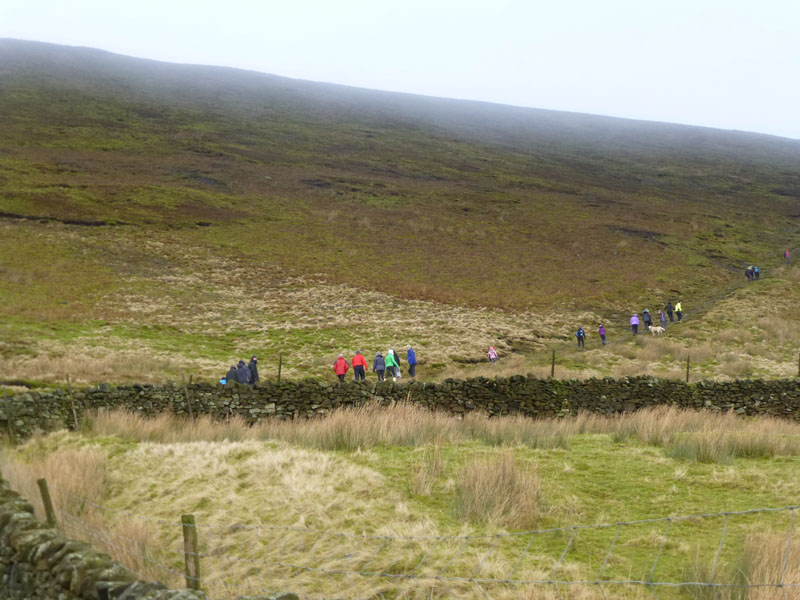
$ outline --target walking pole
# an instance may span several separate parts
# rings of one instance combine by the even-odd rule
[[[551,369],[551,373],[550,377],[554,379],[555,359],[555,349],[552,350]]]

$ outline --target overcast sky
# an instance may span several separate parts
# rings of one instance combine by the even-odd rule
[[[800,0],[393,0],[190,0],[0,0],[0,36],[100,48],[128,55],[177,62],[233,66],[297,78],[446,97],[475,99],[516,105],[746,130],[800,138]]]

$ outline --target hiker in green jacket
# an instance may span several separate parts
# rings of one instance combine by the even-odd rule
[[[397,380],[399,367],[393,350],[389,349],[385,356],[385,362],[387,371],[391,372],[393,376],[393,380]]]

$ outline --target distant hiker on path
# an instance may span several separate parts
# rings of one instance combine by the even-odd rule
[[[496,366],[498,358],[498,355],[496,349],[492,346],[490,346],[488,353],[489,361],[490,359],[491,364]]]
[[[252,355],[250,361],[248,364],[248,368],[250,372],[250,379],[252,384],[257,385],[259,381],[259,377],[257,363],[258,360],[256,355]]]
[[[760,269],[757,265],[753,267],[753,273],[755,280],[759,280],[760,278]]]
[[[357,350],[352,360],[352,364],[354,372],[355,381],[365,381],[365,374],[368,369],[367,363],[364,357],[359,350]]]
[[[675,306],[675,310],[678,322],[681,322],[682,318],[682,309],[681,302],[677,302]]]
[[[231,365],[231,366],[225,378],[227,383],[233,383],[238,381],[237,370],[236,365]]]
[[[384,381],[384,375],[386,367],[385,360],[381,353],[377,351],[375,358],[373,362],[373,369],[376,373],[379,382]]]
[[[786,249],[784,253],[785,262],[788,264],[790,263],[790,254],[789,249]]]
[[[649,331],[649,330],[652,325],[652,317],[648,309],[643,309],[642,319],[644,322],[645,331]]]
[[[384,358],[387,371],[392,374],[394,380],[398,378],[399,367],[393,350],[389,349],[386,354],[385,359]]]
[[[748,281],[752,281],[754,278],[754,271],[752,266],[748,266],[745,270],[745,275]]]
[[[639,319],[636,313],[634,313],[630,319],[630,323],[633,335],[637,335],[638,333]]]
[[[343,354],[340,354],[334,363],[333,368],[340,382],[344,382],[346,373],[349,368],[348,362],[344,359]]]
[[[579,350],[581,349],[585,350],[585,337],[586,337],[584,329],[580,325],[576,333],[577,342]]]
[[[673,315],[674,309],[673,305],[671,301],[669,301],[665,307],[665,309],[664,309],[668,316],[670,322],[673,322]]]
[[[237,381],[243,384],[247,384],[251,383],[251,375],[250,371],[244,361],[240,360],[237,367]]]
[[[665,329],[666,329],[667,325],[667,317],[663,310],[658,310],[659,319],[661,327]]]
[[[414,350],[409,344],[406,348],[407,352],[407,359],[409,366],[408,373],[411,378],[415,378],[416,374],[416,369],[417,361]]]
[[[606,331],[604,325],[600,324],[598,329],[598,333],[601,339],[602,345],[606,345]]]

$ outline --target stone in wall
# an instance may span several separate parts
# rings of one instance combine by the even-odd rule
[[[493,416],[520,414],[538,418],[563,416],[583,411],[611,414],[632,411],[659,404],[668,404],[683,408],[725,411],[732,410],[743,415],[767,415],[800,420],[800,382],[796,380],[744,380],[687,384],[679,381],[640,377],[614,379],[564,380],[542,379],[522,375],[503,378],[448,379],[441,383],[349,382],[342,385],[309,380],[265,383],[256,388],[238,384],[227,385],[195,384],[188,386],[188,403],[183,387],[176,385],[135,385],[112,387],[105,385],[78,391],[72,396],[60,390],[48,393],[27,393],[0,400],[0,431],[22,440],[38,430],[47,431],[74,426],[76,418],[80,420],[86,410],[124,408],[143,415],[166,413],[188,415],[190,402],[193,414],[223,419],[236,415],[251,423],[269,419],[292,419],[317,417],[341,407],[353,407],[375,402],[384,405],[399,402],[408,402],[430,410],[438,410],[457,415],[477,411]]]

